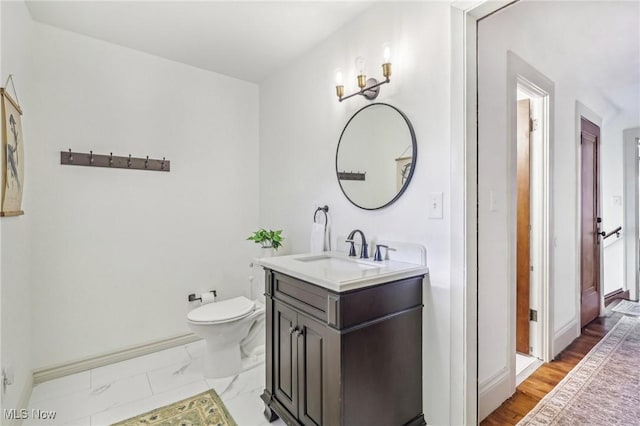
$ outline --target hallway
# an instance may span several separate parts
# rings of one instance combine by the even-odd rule
[[[507,400],[497,409],[481,422],[481,426],[498,426],[515,425],[531,410],[536,406],[538,402],[558,384],[582,359],[617,323],[623,315],[617,312],[611,312],[610,308],[615,305],[609,305],[606,316],[597,318],[584,328],[580,336],[551,362],[544,364],[516,388],[515,394]]]

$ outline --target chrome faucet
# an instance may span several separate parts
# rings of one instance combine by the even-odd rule
[[[356,233],[359,233],[361,237],[361,251],[360,258],[368,258],[368,247],[364,233],[361,230],[357,229],[351,232],[345,241],[351,243],[349,254],[349,256],[356,256],[354,243],[355,243],[354,239],[353,239]]]

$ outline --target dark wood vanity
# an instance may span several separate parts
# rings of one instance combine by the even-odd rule
[[[344,292],[335,292],[265,267],[266,319],[266,388],[261,397],[265,404],[265,415],[270,422],[280,416],[287,425],[377,426],[426,425],[422,409],[422,296],[423,275],[351,290]]]

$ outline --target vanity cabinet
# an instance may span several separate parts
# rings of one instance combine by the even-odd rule
[[[266,387],[261,397],[265,404],[265,415],[270,422],[280,417],[289,425],[367,426],[376,424],[385,426],[426,425],[422,411],[422,289],[423,275],[343,292],[336,292],[265,267],[266,319]]]
[[[273,365],[274,389],[276,397],[288,411],[300,418],[302,424],[322,424],[322,391],[323,385],[321,372],[326,364],[323,348],[325,343],[326,327],[312,318],[289,307],[285,304],[275,301],[274,306],[274,360]]]

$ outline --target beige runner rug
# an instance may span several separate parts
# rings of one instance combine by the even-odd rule
[[[213,389],[183,400],[115,424],[113,426],[214,426],[237,426],[237,425],[216,393]]]
[[[537,404],[535,408],[520,421],[518,425],[640,425],[640,318],[624,316],[614,327],[569,373],[558,385]]]
[[[639,303],[626,300],[622,300],[611,309],[614,311],[629,315],[640,316],[640,305]]]

